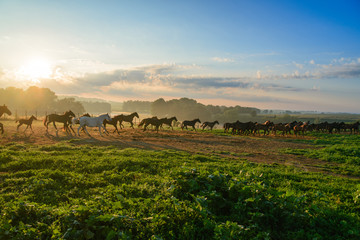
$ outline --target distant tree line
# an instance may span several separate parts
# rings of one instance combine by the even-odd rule
[[[150,111],[152,102],[150,101],[140,101],[136,100],[134,101],[130,100],[124,102],[122,107],[122,111],[127,112],[135,112],[147,114],[150,114]]]
[[[66,111],[70,109],[74,112],[81,114],[85,112],[84,106],[73,98],[69,98],[59,99],[54,92],[47,88],[41,88],[33,86],[25,90],[20,88],[11,87],[5,88],[0,88],[0,104],[4,104],[8,106],[12,111],[15,117],[16,114],[20,116],[25,115],[29,115],[33,114],[44,115],[47,113],[52,113],[56,112],[60,113]]]
[[[212,121],[217,120],[221,122],[230,121],[235,121],[239,119],[250,118],[256,117],[260,110],[256,108],[236,106],[233,107],[206,105],[199,103],[196,100],[187,98],[175,99],[167,101],[166,102],[163,98],[159,98],[151,104],[151,114],[160,117],[168,117],[175,116],[180,120],[199,118],[204,120],[202,121]]]
[[[80,101],[81,103],[84,107],[87,113],[94,114],[107,113],[111,113],[112,110],[111,105],[110,103],[104,102],[94,102]]]
[[[31,86],[26,90],[14,87],[0,88],[0,104],[6,104],[12,112],[14,117],[23,116],[28,115],[26,116],[34,115],[41,116],[52,113],[62,113],[71,109],[76,114],[82,114],[86,112],[91,114],[104,113],[106,112],[111,113],[111,104],[104,102],[90,102],[76,101],[73,97],[59,99],[56,93],[47,88],[40,88],[35,86]]]

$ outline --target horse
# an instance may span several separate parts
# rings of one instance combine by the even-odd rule
[[[230,129],[231,128],[233,127],[234,123],[230,123],[226,122],[228,123],[224,123],[223,128],[224,128],[224,132],[227,133]]]
[[[187,126],[189,126],[194,127],[192,128],[196,131],[195,125],[197,122],[201,123],[201,122],[198,118],[193,120],[192,121],[188,120],[183,121],[181,125],[181,129],[183,130],[185,126],[186,129],[188,129]]]
[[[234,134],[245,134],[247,135],[254,132],[257,122],[251,122],[253,121],[245,122],[241,122],[237,120],[236,122],[232,123],[232,129],[231,133]]]
[[[273,122],[267,121],[263,124],[257,123],[255,125],[254,135],[255,135],[257,131],[258,132],[260,136],[260,130],[263,130],[264,134],[263,132],[264,137],[267,133],[267,136],[270,132],[270,128],[275,124]]]
[[[0,117],[5,113],[10,116],[12,113],[11,112],[5,104],[2,106],[0,106]]]
[[[144,127],[143,131],[146,131],[147,126],[151,124],[151,125],[155,126],[155,129],[158,133],[159,128],[163,123],[162,121],[155,116],[155,117],[150,118],[146,118],[142,120],[138,126],[138,127],[142,127],[140,126],[144,125]]]
[[[274,124],[271,129],[274,135],[276,136],[277,132],[278,131],[282,131],[282,136],[283,136],[288,133],[290,133],[291,128],[290,125],[291,124],[276,123],[278,124]]]
[[[309,123],[307,122],[303,123],[299,122],[298,124],[293,127],[294,133],[297,137],[298,133],[302,132],[303,136],[304,135],[307,129],[307,127]],[[330,133],[332,133],[331,131]]]
[[[106,129],[106,125],[109,124],[114,126],[115,127],[115,131],[114,129],[113,133],[116,131],[119,135],[120,133],[117,127],[117,124],[119,120],[123,115],[122,114],[120,115],[114,116],[113,119],[112,117],[110,121],[109,121],[105,119],[103,123],[105,129]]]
[[[103,124],[104,120],[106,120],[110,121],[111,119],[112,118],[108,115],[110,114],[104,114],[97,117],[90,117],[84,116],[79,119],[80,125],[77,131],[78,135],[79,136],[80,136],[79,131],[82,127],[84,129],[88,136],[91,136],[87,130],[86,127],[98,127],[99,129],[100,136],[102,136],[101,129],[102,128],[104,129],[107,134],[108,134],[107,130],[104,128]]]
[[[133,125],[133,121],[132,123],[134,117],[140,118],[139,117],[139,116],[137,112],[133,112],[132,114],[128,115],[122,115],[124,114],[119,115],[119,120],[120,128],[124,127],[125,126],[121,123],[124,121],[124,122],[128,122],[130,123],[132,128],[134,129]]]
[[[220,123],[216,120],[217,121],[211,122],[205,122],[200,126],[202,129],[203,130],[207,127],[209,127],[211,131],[215,125]]]
[[[46,127],[46,131],[48,131],[48,126],[52,121],[54,126],[57,132],[57,130],[58,130],[56,126],[55,122],[60,122],[64,123],[64,130],[65,128],[67,132],[68,130],[68,123],[71,118],[71,117],[75,117],[75,114],[70,110],[71,111],[66,111],[64,114],[60,115],[56,114],[52,114],[46,115],[45,119],[44,120],[44,126]]]
[[[25,128],[24,133],[28,128],[29,126],[31,130],[33,133],[32,124],[33,120],[37,120],[37,118],[36,117],[32,115],[29,119],[20,119],[14,122],[17,122],[15,123],[19,122],[19,124],[17,126],[17,131],[18,131],[20,126],[24,124],[27,125],[26,130]]]
[[[2,106],[0,106],[0,117],[5,113],[10,116],[12,114],[11,112],[5,104]],[[0,126],[1,134],[5,133],[4,132],[4,128],[2,123],[0,123]]]
[[[173,129],[171,130],[174,130],[172,125],[173,121],[178,121],[176,117],[174,116],[175,117],[167,118],[161,118],[160,120],[162,123],[160,127],[162,128],[163,123],[164,124],[169,126]]]
[[[72,127],[72,126],[80,123],[79,120],[81,117],[85,116],[90,117],[90,114],[88,113],[85,114],[77,118],[76,117],[70,118],[68,120],[66,124],[68,126],[64,126],[65,130],[69,129],[68,128],[69,126],[70,128],[74,134],[76,134],[73,128]],[[84,129],[81,130],[84,131]]]

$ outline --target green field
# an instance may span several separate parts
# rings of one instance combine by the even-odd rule
[[[53,145],[42,145],[11,143],[0,146],[0,239],[360,239],[360,182],[359,178],[360,154],[360,135],[333,135],[317,134],[313,140],[295,139],[290,141],[302,141],[319,147],[299,150],[281,149],[282,153],[299,155],[328,161],[330,174],[306,172],[296,168],[277,164],[257,164],[248,162],[242,158],[236,159],[171,150],[154,151],[130,148],[122,149],[112,146],[78,145],[76,141],[66,141]]]

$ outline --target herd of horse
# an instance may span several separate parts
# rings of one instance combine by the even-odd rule
[[[231,123],[224,123],[224,132],[230,132],[233,134],[241,134],[245,135],[254,134],[252,135],[259,134],[262,130],[263,135],[269,135],[271,131],[275,136],[279,131],[283,136],[290,134],[298,135],[300,134],[304,135],[306,132],[310,131],[326,132],[331,134],[333,133],[350,132],[351,134],[355,133],[359,133],[359,121],[350,124],[342,122],[331,122],[333,123],[324,122],[316,124],[315,123],[294,121],[289,123],[274,123],[270,121],[267,121],[263,123],[251,122],[242,122],[238,121]]]
[[[254,135],[259,134],[268,135],[272,132],[275,136],[279,131],[283,135],[292,134],[299,135],[304,134],[308,131],[318,131],[332,133],[348,132],[353,133],[359,133],[359,121],[351,124],[340,122],[332,122],[334,123],[323,122],[318,124],[306,122],[300,122],[294,121],[290,123],[275,123],[268,121],[263,123],[251,122],[243,122],[238,121],[230,123],[225,123],[223,126],[225,133],[249,135],[250,134]],[[111,125],[116,129],[112,132],[120,134],[118,127],[124,128],[123,122],[129,123],[130,127],[134,129],[134,125],[133,121],[135,117],[140,118],[137,112],[127,115],[122,114],[111,117],[107,113],[93,118],[89,114],[85,114],[80,117],[76,117],[74,113],[70,110],[62,114],[48,114],[43,121],[47,133],[49,128],[49,124],[53,123],[57,135],[58,129],[55,123],[63,123],[62,129],[68,133],[76,133],[72,126],[79,125],[76,135],[80,136],[80,130],[90,136],[87,127],[97,127],[102,137],[102,130],[107,134],[109,134],[106,128],[107,125]],[[177,117],[165,118],[159,118],[155,117],[145,118],[138,124],[139,129],[141,126],[145,132],[149,126],[154,127],[156,132],[165,125],[169,126],[173,131],[173,124],[178,122]],[[33,120],[38,120],[33,114],[30,118],[16,120],[18,131],[21,125],[26,125],[24,132],[29,128],[33,132],[32,125]],[[202,122],[197,118],[193,120],[186,120],[180,123],[181,130],[191,128],[196,131],[196,124]],[[220,122],[214,121],[212,122],[204,122],[199,126],[204,130],[207,128],[213,131],[214,126]],[[3,114],[12,115],[11,111],[4,105],[0,107],[0,118]],[[4,134],[4,126],[0,122],[0,133]]]

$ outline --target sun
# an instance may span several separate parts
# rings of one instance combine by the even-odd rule
[[[21,66],[17,72],[17,75],[20,79],[34,83],[39,83],[41,78],[47,78],[51,77],[52,73],[52,67],[50,61],[44,58],[33,58],[29,60],[22,66]]]

